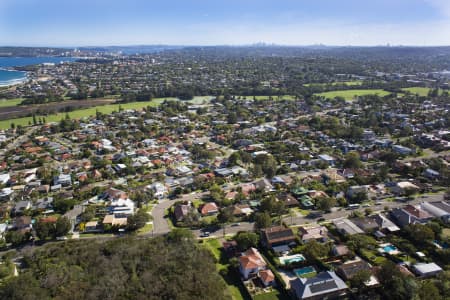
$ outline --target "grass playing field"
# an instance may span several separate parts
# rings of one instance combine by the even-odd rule
[[[85,117],[94,116],[97,110],[102,113],[109,114],[115,111],[119,111],[119,105],[125,110],[130,109],[140,110],[148,106],[155,107],[159,105],[166,100],[179,100],[176,98],[169,98],[155,98],[150,101],[142,102],[135,102],[119,104],[112,104],[90,107],[92,108],[74,110],[74,111],[68,113],[71,119],[79,119]],[[23,118],[18,118],[0,121],[0,129],[6,129],[10,128],[11,124],[26,126],[32,122],[33,118],[31,117],[21,117]],[[47,123],[52,122],[58,122],[65,117],[66,113],[59,113],[45,116],[36,115],[39,120],[39,117],[45,117]],[[193,104],[200,104],[209,102],[212,98],[211,96],[197,96],[190,100],[186,102]],[[7,100],[10,101],[16,101],[14,100]]]
[[[403,91],[407,91],[413,94],[418,94],[420,96],[427,96],[430,90],[430,88],[424,87],[411,87],[409,88],[402,88]]]
[[[354,90],[348,90],[332,91],[320,93],[315,94],[315,95],[324,97],[330,99],[332,99],[336,97],[342,97],[347,100],[352,100],[356,97],[354,96],[374,95],[376,94],[381,97],[385,96],[389,94],[390,93],[381,89],[358,89]]]
[[[354,86],[361,85],[362,83],[362,81],[358,80],[356,81],[344,81],[334,82],[330,84],[333,85],[340,85],[344,84],[348,86]],[[303,85],[307,87],[312,86],[325,86],[329,84],[327,83],[308,83]]]
[[[17,98],[15,99],[1,99],[0,102],[0,107],[9,107],[16,106],[21,103],[23,99],[21,98]]]

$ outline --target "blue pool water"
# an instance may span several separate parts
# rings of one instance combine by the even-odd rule
[[[304,261],[305,260],[304,257],[294,257],[296,258],[286,259],[285,262],[286,263],[290,264],[289,263]]]
[[[295,269],[294,272],[298,277],[302,277],[303,275],[316,272],[316,271],[313,266],[309,266],[307,267],[302,268],[298,269]]]
[[[386,245],[388,246],[383,247],[383,250],[388,253],[393,251],[397,251],[397,248],[395,246],[391,245]]]

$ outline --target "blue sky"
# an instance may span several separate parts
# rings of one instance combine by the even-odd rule
[[[389,43],[393,45],[450,45],[450,0],[263,0],[116,0],[0,0],[0,45],[55,46],[118,45],[155,44],[194,45],[212,45],[227,44],[236,45],[262,42],[289,45],[309,45],[316,44],[339,45],[380,45]]]

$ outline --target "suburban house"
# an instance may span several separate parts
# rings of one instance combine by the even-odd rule
[[[273,273],[270,269],[265,269],[267,270],[262,270],[258,272],[258,276],[261,281],[265,287],[271,286],[275,285],[275,277]]]
[[[146,187],[150,189],[154,192],[153,193],[154,197],[161,199],[168,195],[168,191],[165,185],[160,182],[156,182],[152,184]]]
[[[294,207],[298,207],[299,203],[299,202],[296,198],[291,195],[287,193],[284,193],[279,196],[279,200],[284,202],[286,208]]]
[[[53,182],[54,185],[69,186],[72,184],[72,180],[70,174],[61,174],[59,175],[54,177]]]
[[[32,207],[31,201],[27,200],[23,200],[16,203],[13,210],[15,214],[20,214],[29,209]]]
[[[341,245],[334,245],[332,248],[332,252],[334,256],[338,256],[341,257],[346,256],[350,254],[351,254],[351,252],[349,248],[345,245],[343,244],[339,244]]]
[[[128,197],[127,193],[123,191],[113,188],[108,188],[101,196],[101,198],[108,200],[121,199],[127,199]]]
[[[239,258],[239,269],[241,274],[246,281],[251,276],[257,276],[258,272],[266,269],[267,265],[258,250],[254,248],[251,248],[246,251],[242,253],[242,254]]]
[[[179,204],[181,205],[176,205],[174,209],[174,216],[176,221],[178,222],[183,221],[184,218],[191,212],[192,212],[192,207],[191,205]]]
[[[98,221],[90,221],[85,224],[84,232],[97,232],[101,231],[98,227]]]
[[[252,214],[253,213],[253,209],[248,205],[246,204],[237,204],[233,206],[233,216],[238,217],[248,216]]]
[[[0,184],[5,185],[9,182],[10,178],[10,175],[7,173],[3,173],[5,174],[0,174]]]
[[[119,198],[121,199],[116,199],[111,201],[109,206],[108,208],[110,212],[111,213],[115,215],[121,215],[126,216],[134,214],[135,204],[132,200],[128,198],[127,199],[123,199]]]
[[[318,156],[319,159],[326,162],[331,166],[334,166],[336,163],[336,159],[333,157],[327,154],[322,154]]]
[[[386,233],[390,233],[395,232],[400,230],[401,229],[390,220],[387,217],[380,213],[381,214],[379,214],[372,216],[372,217],[378,225],[378,230],[379,230]]]
[[[359,259],[353,261],[347,262],[341,265],[337,268],[336,272],[344,281],[348,281],[351,279],[360,272],[363,271],[367,271],[372,273],[372,268],[370,264],[363,260]],[[378,280],[372,275],[370,279],[366,283],[366,285],[370,286],[379,284]]]
[[[115,215],[114,214],[110,214],[105,216],[102,222],[103,225],[118,226],[123,226],[127,225],[127,218],[125,217],[115,217]]]
[[[235,257],[237,253],[237,242],[233,240],[229,241],[224,241],[222,244],[222,246],[224,250],[228,257]]]
[[[420,188],[416,185],[408,181],[401,181],[403,182],[398,182],[388,188],[392,191],[391,192],[397,195],[405,195],[407,192],[409,190],[413,192],[416,192],[420,190]]]
[[[344,281],[335,274],[337,273],[330,271],[325,272],[318,273],[315,277],[307,278],[297,278],[290,281],[291,290],[293,295],[296,299],[300,299],[317,300],[338,298],[339,297],[345,295],[348,288]]]
[[[401,155],[408,155],[416,152],[412,149],[404,146],[398,145],[392,145],[392,150],[397,153]]]
[[[200,213],[203,215],[201,216],[213,215],[219,212],[219,209],[215,202],[208,202],[201,206],[200,211]]]
[[[269,180],[265,178],[264,178],[257,181],[253,182],[254,185],[257,190],[266,191],[266,192],[274,190],[273,189],[273,187]]]
[[[394,208],[391,213],[396,222],[402,227],[411,224],[417,224],[415,223],[425,224],[434,217],[427,212],[417,206],[408,205],[402,208]]]
[[[378,230],[379,226],[379,225],[374,217],[370,216],[366,217],[356,218],[352,218],[351,220],[352,222],[364,231],[367,232],[372,232]]]
[[[24,231],[30,231],[32,227],[32,221],[30,216],[22,216],[20,217],[19,217],[14,220],[13,227],[14,228],[17,230]]]
[[[292,229],[281,226],[276,226],[274,227],[266,228],[261,230],[262,240],[263,245],[268,248],[272,248],[274,246],[284,245],[288,245],[295,242],[296,238],[292,230]]]
[[[412,266],[414,273],[418,276],[422,278],[435,276],[444,270],[441,267],[434,263],[417,263]]]
[[[313,240],[320,242],[326,242],[328,238],[328,231],[326,227],[318,225],[314,225],[312,226],[303,226],[299,227],[298,233],[300,236],[303,243]]]
[[[432,215],[441,219],[445,222],[450,222],[450,204],[449,202],[441,201],[437,201],[435,202],[424,202],[420,204],[420,207]]]
[[[346,219],[343,219],[333,220],[333,223],[339,232],[344,235],[350,235],[364,233],[359,227],[350,220],[345,218]]]

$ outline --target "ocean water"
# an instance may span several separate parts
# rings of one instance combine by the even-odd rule
[[[11,70],[8,68],[15,67],[24,66],[45,63],[55,63],[68,62],[77,60],[77,58],[69,57],[0,57],[0,86],[4,86],[22,82],[26,80],[26,72]]]
[[[27,79],[26,78],[26,72],[17,71],[0,69],[0,86],[5,86],[22,82]]]

